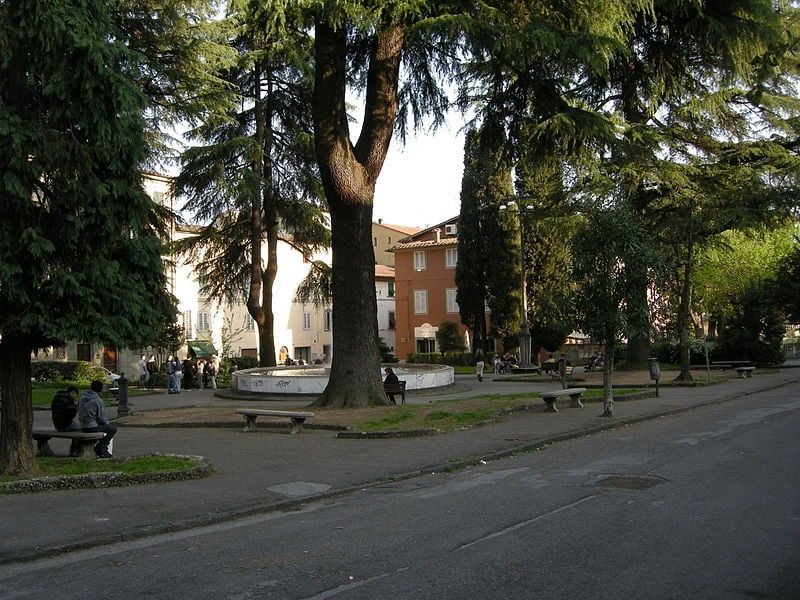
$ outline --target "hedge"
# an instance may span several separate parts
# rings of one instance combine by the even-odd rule
[[[98,380],[106,382],[106,373],[102,368],[84,361],[32,361],[31,366],[32,376],[36,381],[57,383],[65,381],[88,385],[93,380]]]

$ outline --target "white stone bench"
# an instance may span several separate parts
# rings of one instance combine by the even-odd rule
[[[547,405],[546,412],[558,412],[555,403],[558,397],[569,396],[571,400],[571,407],[576,408],[582,408],[581,395],[586,392],[586,388],[567,388],[546,392],[542,392],[540,395]]]
[[[106,434],[102,432],[83,432],[79,430],[65,431],[61,431],[51,428],[34,428],[32,431],[32,437],[37,443],[37,456],[53,456],[55,455],[49,445],[49,440],[53,438],[60,438],[74,440],[79,440],[86,443],[93,442],[104,438]]]
[[[743,366],[739,367],[736,367],[737,375],[738,373],[739,378],[751,377],[756,367],[748,366]]]
[[[302,427],[305,420],[314,416],[313,412],[300,412],[260,409],[237,409],[236,413],[244,416],[246,420],[246,424],[244,430],[246,432],[252,432],[257,430],[255,424],[257,417],[261,416],[274,417],[286,417],[291,419],[292,425],[292,429],[291,434],[297,434],[302,432]]]

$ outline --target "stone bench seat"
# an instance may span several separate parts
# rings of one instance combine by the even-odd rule
[[[586,392],[586,388],[566,388],[540,393],[541,397],[547,405],[546,412],[559,412],[555,405],[555,404],[558,397],[569,396],[571,400],[571,407],[576,408],[582,408],[581,395]]]
[[[305,420],[314,417],[314,412],[301,412],[263,409],[249,409],[241,408],[236,410],[236,413],[244,416],[246,420],[246,424],[243,431],[248,432],[252,432],[257,431],[256,424],[256,420],[258,416],[275,417],[285,417],[290,419],[292,424],[292,429],[291,434],[297,434],[302,432],[302,428]]]
[[[736,371],[739,377],[739,378],[752,377],[755,367],[749,366],[742,366],[740,367],[736,367]]]
[[[72,440],[77,440],[88,443],[95,442],[105,437],[105,433],[101,432],[83,432],[79,430],[65,431],[61,431],[51,428],[34,428],[32,431],[32,437],[37,443],[37,456],[56,456],[49,445],[49,440],[53,438],[60,438]]]

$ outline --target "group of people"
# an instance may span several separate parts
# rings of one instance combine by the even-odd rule
[[[498,354],[493,357],[492,364],[494,374],[507,373],[512,366],[517,364],[517,360],[515,356],[509,352],[506,352],[501,358]],[[475,365],[477,377],[479,381],[483,381],[483,377],[485,369],[485,356],[483,351],[481,348],[477,348],[475,355]]]
[[[514,365],[517,365],[517,360],[515,356],[509,352],[506,352],[503,356],[495,355],[493,362],[493,369],[495,374],[504,374],[509,372]]]
[[[604,363],[603,356],[596,353],[593,353],[589,358],[584,368],[587,372],[596,370],[603,367]]]
[[[206,388],[217,389],[216,377],[217,373],[217,360],[214,355],[209,361],[202,357],[195,361],[188,357],[182,361],[177,355],[170,355],[161,367],[166,376],[168,393],[172,394],[180,393],[182,383],[185,390],[196,386],[200,389]],[[139,388],[152,390],[155,386],[156,378],[160,370],[153,354],[148,361],[145,355],[141,355],[138,365]]]
[[[51,403],[51,414],[54,427],[58,431],[102,432],[106,435],[95,444],[94,451],[97,457],[103,459],[111,458],[111,444],[117,428],[109,422],[100,393],[103,388],[103,382],[95,380],[90,383],[90,388],[79,395],[78,387],[71,386],[64,390],[56,393]],[[70,447],[70,457],[77,458],[83,455],[84,449],[83,444],[78,440],[73,440]]]

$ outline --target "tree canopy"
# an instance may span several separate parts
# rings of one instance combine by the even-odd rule
[[[0,385],[2,389],[2,426],[0,430],[0,471],[7,473],[36,471],[31,448],[30,352],[69,339],[100,341],[121,346],[145,345],[156,338],[162,326],[175,320],[174,299],[168,294],[163,262],[163,216],[142,188],[141,166],[149,159],[144,113],[148,100],[137,83],[141,58],[127,47],[109,2],[57,0],[46,3],[31,1],[0,4],[0,125],[5,142],[0,148],[0,298]]]

